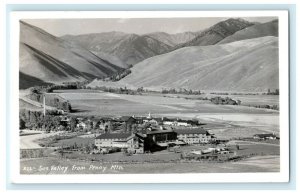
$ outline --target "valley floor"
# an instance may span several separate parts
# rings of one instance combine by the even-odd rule
[[[68,90],[55,93],[59,95],[70,102],[74,111],[70,115],[79,117],[94,116],[117,116],[134,115],[145,116],[150,112],[155,117],[174,117],[191,119],[196,118],[202,123],[204,128],[215,135],[218,139],[235,139],[251,137],[255,134],[262,133],[275,133],[279,137],[279,111],[242,106],[232,105],[216,105],[204,100],[195,100],[173,97],[168,97],[161,95],[131,95],[107,93],[106,92],[85,90]],[[46,157],[31,159],[20,159],[21,170],[21,174],[88,174],[111,173],[230,173],[253,172],[280,172],[280,148],[279,144],[268,144],[248,142],[236,142],[233,140],[233,144],[239,143],[241,149],[237,154],[251,156],[253,157],[235,162],[206,162],[180,161],[180,153],[175,153],[161,152],[149,155],[145,154],[126,157],[120,153],[104,155],[93,155],[74,152],[67,156],[70,158],[60,158],[59,154],[55,153],[54,148],[51,149],[52,154]],[[47,134],[42,133],[40,134],[30,134],[20,136],[21,149],[41,149],[36,140],[54,135],[53,133]],[[80,136],[60,141],[53,147],[62,145],[74,144],[74,141],[79,142],[93,142],[95,137],[83,137]],[[264,101],[278,103],[278,97],[272,97],[268,96]],[[54,170],[59,166],[64,166],[67,171]],[[70,170],[75,166],[82,167],[82,170]],[[190,151],[194,147],[181,147]],[[89,169],[93,165],[102,167]],[[257,101],[265,96],[257,96]],[[255,97],[251,96],[251,101],[255,101]],[[117,161],[125,161],[125,163],[120,163]],[[106,170],[103,171],[104,166]]]

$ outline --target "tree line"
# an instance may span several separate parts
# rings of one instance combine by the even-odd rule
[[[58,109],[66,111],[71,112],[72,110],[71,104],[66,100],[61,97],[54,95],[47,95],[45,99],[45,104],[52,107],[58,108]],[[40,102],[38,103],[43,103],[43,95],[46,95],[41,92],[41,91],[36,88],[33,88],[31,91],[31,92],[27,97],[32,100],[35,101]]]
[[[213,97],[209,100],[213,103],[219,105],[217,104],[226,105],[241,105],[241,101],[239,100],[234,100],[228,97],[223,98],[218,96],[217,97]]]
[[[176,90],[175,88],[165,89],[166,88],[162,89],[161,93],[164,94],[181,94],[194,95],[198,95],[202,94],[200,90],[196,90],[181,88]]]
[[[52,110],[46,110],[46,114],[44,117],[43,112],[39,111],[33,111],[25,109],[20,109],[19,114],[19,128],[22,129],[28,128],[30,129],[37,130],[52,131],[56,131],[60,125],[61,117],[60,119],[60,114],[58,111]]]

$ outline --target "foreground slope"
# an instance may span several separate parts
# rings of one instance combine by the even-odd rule
[[[41,29],[22,21],[20,23],[20,70],[21,76],[20,83],[27,83],[23,86],[32,86],[32,79],[40,80],[37,84],[41,82],[45,82],[58,83],[66,81],[76,81],[91,80],[95,78],[102,78],[120,71],[122,68],[116,66],[100,58],[84,48],[72,44],[54,36]]]
[[[232,42],[236,41],[241,40],[256,38],[266,36],[274,36],[278,37],[278,20],[273,20],[273,21],[265,23],[259,24],[254,25],[246,28],[242,30],[238,31],[232,35],[225,38],[218,43],[219,44],[229,43]]]
[[[182,87],[191,89],[227,91],[265,91],[269,88],[271,89],[278,88],[279,83],[278,44],[278,38],[270,36],[254,39],[239,41],[227,44],[206,46],[188,47],[184,48],[162,55],[147,59],[142,62],[135,65],[132,69],[132,73],[123,79],[118,83],[132,85],[138,87],[147,87],[159,89],[164,87],[169,88],[173,87],[178,88]]]

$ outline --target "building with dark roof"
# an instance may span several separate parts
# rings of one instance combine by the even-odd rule
[[[207,131],[201,128],[193,128],[191,129],[175,129],[174,131],[175,133],[176,131],[178,140],[184,141],[185,143],[190,144],[208,143],[211,142],[216,141],[216,138],[211,134]]]
[[[137,123],[136,117],[135,119],[133,116],[123,116],[119,118],[119,120],[122,124],[123,122],[123,129],[125,132],[130,131],[131,131],[133,125]]]
[[[145,137],[143,134],[123,133],[104,133],[95,138],[95,145],[98,149],[105,148],[125,148],[132,153],[144,153],[144,147]]]
[[[127,148],[127,138],[131,136],[133,134],[129,133],[104,133],[95,138],[95,146],[96,146],[100,149],[104,147],[112,147],[123,148]]]
[[[95,138],[96,139],[110,139],[119,140],[123,140],[130,136],[132,134],[130,133],[104,133]]]

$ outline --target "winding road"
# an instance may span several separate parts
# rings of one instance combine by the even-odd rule
[[[30,149],[43,148],[37,142],[38,139],[41,139],[46,138],[60,133],[62,132],[56,132],[54,133],[43,133],[35,134],[37,133],[22,135],[24,136],[20,136],[20,148],[23,149]]]

